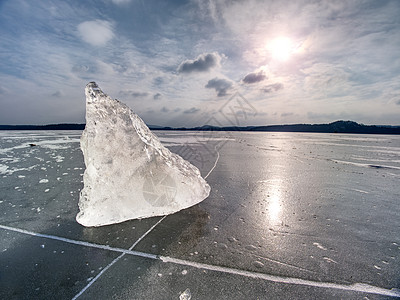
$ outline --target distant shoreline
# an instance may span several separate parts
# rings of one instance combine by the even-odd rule
[[[70,123],[72,124],[58,124],[38,125],[0,125],[0,130],[84,130],[85,126],[85,124],[74,124]]]
[[[207,125],[199,127],[186,128],[184,127],[177,128],[152,125],[147,126],[152,130],[164,130],[187,131],[233,131],[266,132],[299,132],[332,133],[346,133],[369,134],[400,134],[400,126],[393,126],[365,125],[350,121],[341,121],[343,120],[325,124],[303,124],[281,125],[253,126],[226,126],[222,127]],[[0,130],[84,130],[86,124],[50,124],[48,125],[0,125]]]

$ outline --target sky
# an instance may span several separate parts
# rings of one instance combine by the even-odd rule
[[[108,0],[74,0],[68,1],[46,0],[0,0],[0,124],[85,123],[85,101],[84,88],[88,82],[95,81],[106,94],[127,104],[148,124],[173,127],[210,125],[235,126],[309,123],[327,123],[339,120],[352,120],[363,124],[400,125],[400,0],[288,1],[234,1],[194,0],[182,1]]]

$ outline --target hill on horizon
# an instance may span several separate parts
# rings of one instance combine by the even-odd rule
[[[351,121],[340,120],[326,124],[295,124],[273,125],[251,126],[225,126],[221,127],[217,126],[207,125],[196,127],[180,127],[176,128],[172,127],[167,127],[155,125],[147,125],[152,130],[173,130],[186,131],[190,130],[195,131],[239,131],[280,132],[309,132],[332,133],[350,133],[373,134],[400,134],[400,126],[382,125],[366,125]],[[66,124],[31,125],[0,125],[0,130],[82,130],[85,128],[85,124],[71,124]]]

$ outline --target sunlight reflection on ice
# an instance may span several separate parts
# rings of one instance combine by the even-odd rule
[[[281,199],[281,189],[282,181],[281,179],[277,179],[275,180],[271,180],[270,183],[271,184],[270,189],[267,190],[267,195],[269,204],[268,207],[270,222],[274,225],[281,223],[282,206]]]

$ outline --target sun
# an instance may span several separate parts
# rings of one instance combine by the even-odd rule
[[[267,47],[272,56],[273,59],[281,61],[287,61],[290,57],[293,52],[293,43],[289,38],[285,37],[280,37],[273,40],[269,43]]]

